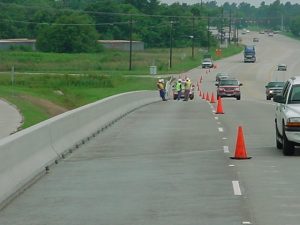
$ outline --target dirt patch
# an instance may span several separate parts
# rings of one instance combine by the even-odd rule
[[[58,115],[67,111],[68,111],[68,109],[60,106],[48,100],[42,99],[36,97],[25,95],[21,95],[20,98],[21,98],[32,103],[33,104],[38,106],[44,109],[49,115],[51,117]]]

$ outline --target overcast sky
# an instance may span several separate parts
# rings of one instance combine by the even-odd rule
[[[226,2],[232,3],[236,3],[238,4],[242,2],[246,2],[257,7],[258,6],[259,6],[262,1],[263,0],[217,0],[215,1],[219,4],[217,5],[221,5]],[[160,0],[161,3],[165,3],[170,4],[177,2],[182,3],[192,4],[199,3],[202,1],[200,0]],[[279,2],[284,3],[289,1],[293,4],[297,3],[300,4],[300,0],[282,0]],[[271,2],[272,3],[276,0],[265,0],[265,2],[268,6]],[[207,2],[209,0],[203,0],[203,2]]]

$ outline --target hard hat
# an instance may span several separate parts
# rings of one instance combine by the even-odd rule
[[[181,82],[182,80],[183,79],[178,79],[178,82]]]

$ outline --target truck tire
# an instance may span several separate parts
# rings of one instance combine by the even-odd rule
[[[295,149],[293,143],[288,140],[285,134],[284,127],[283,129],[282,138],[283,154],[286,156],[290,156],[294,155],[295,151]]]
[[[239,100],[241,99],[241,96],[237,96],[236,99]]]

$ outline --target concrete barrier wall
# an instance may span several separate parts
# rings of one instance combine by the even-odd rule
[[[135,109],[154,102],[161,101],[156,91],[137,91],[116,95],[62,114],[0,140],[0,203],[2,207],[11,199],[23,190],[35,178],[44,173],[46,168],[72,149],[98,133],[105,128]]]

